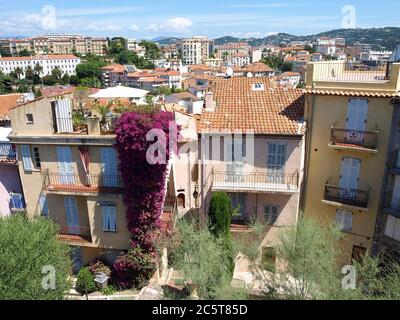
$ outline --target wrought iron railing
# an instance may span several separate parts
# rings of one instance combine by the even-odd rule
[[[213,181],[212,185],[214,189],[232,190],[239,189],[237,190],[261,191],[265,190],[278,191],[297,191],[299,182],[299,174],[298,172],[291,174],[277,173],[263,172],[241,173],[225,171],[213,171]]]
[[[364,208],[368,208],[369,198],[369,190],[352,189],[339,187],[337,186],[326,184],[325,188],[324,199],[328,201],[332,201],[340,203],[359,207]]]
[[[42,173],[45,189],[49,191],[60,191],[83,192],[96,192],[117,193],[121,193],[124,191],[124,187],[122,177],[118,175],[107,175],[99,174],[95,175],[91,174],[90,175],[71,173],[73,174],[55,173],[47,171]]]
[[[15,151],[10,143],[0,143],[0,160],[5,160],[12,161],[16,160],[17,156]]]
[[[67,240],[73,240],[75,241],[80,239],[78,238],[82,238],[82,240],[87,240],[85,241],[91,242],[92,241],[91,236],[91,232],[89,227],[77,226],[59,226],[58,234],[62,239]]]
[[[332,127],[331,132],[330,143],[333,145],[338,145],[338,146],[342,145],[346,146],[362,148],[367,149],[376,150],[378,145],[378,137],[379,131],[363,131],[347,129]]]

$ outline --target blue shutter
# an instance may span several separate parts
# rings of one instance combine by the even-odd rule
[[[22,156],[23,164],[25,171],[32,171],[33,169],[33,165],[31,157],[30,150],[28,145],[21,145],[21,152]]]

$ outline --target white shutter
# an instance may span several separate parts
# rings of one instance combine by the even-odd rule
[[[347,124],[347,129],[351,130],[364,131],[365,129],[365,124],[367,119],[368,107],[368,100],[364,99],[350,99],[348,107]]]
[[[32,171],[33,169],[33,165],[30,152],[30,149],[28,145],[21,145],[21,151],[23,162],[23,164],[25,171]]]
[[[118,180],[117,176],[118,174],[116,154],[115,149],[111,148],[101,148],[101,156],[102,166],[103,182],[104,186],[113,187],[117,187],[118,185]]]
[[[46,216],[49,214],[48,209],[47,199],[45,195],[40,195],[39,201],[40,207],[41,215]]]
[[[62,100],[57,100],[55,103],[56,118],[57,124],[58,133],[73,133],[72,111],[72,107],[71,102],[69,99],[64,99]]]
[[[115,231],[117,230],[116,219],[116,207],[114,206],[102,206],[103,226],[103,231]]]
[[[361,163],[359,159],[349,158],[343,158],[342,163],[342,167],[340,183],[340,187],[347,190],[352,189],[358,189],[358,183],[360,168],[360,163]]]

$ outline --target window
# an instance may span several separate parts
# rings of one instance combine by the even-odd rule
[[[336,213],[336,223],[339,227],[341,231],[351,231],[352,229],[352,225],[353,213],[350,211],[349,211],[338,209]]]
[[[238,214],[242,216],[245,214],[245,208],[246,198],[246,194],[244,193],[231,193],[230,196],[232,203],[232,205],[233,209],[237,209],[238,210]]]
[[[24,169],[26,171],[32,171],[33,169],[33,165],[30,152],[30,149],[28,145],[21,145],[21,151],[23,163]]]
[[[278,216],[278,210],[277,206],[271,205],[265,205],[264,210],[264,216],[265,220],[268,225],[271,225],[275,224],[276,221]]]
[[[252,87],[252,90],[255,91],[263,91],[264,89],[264,84],[260,83],[254,83]]]
[[[26,123],[29,124],[33,124],[34,122],[33,118],[33,114],[29,113],[27,113],[26,116]]]
[[[387,219],[387,221],[385,233],[386,236],[391,238],[400,242],[400,219],[394,217],[389,215]]]
[[[20,210],[24,209],[24,203],[22,194],[16,193],[11,193],[10,196],[11,196],[10,201],[11,209],[14,210]]]
[[[108,232],[113,232],[117,231],[116,218],[116,207],[114,206],[109,205],[105,206],[102,206],[103,227],[103,231]]]
[[[38,147],[33,147],[34,163],[35,167],[39,169],[41,168],[41,163],[39,149]]]
[[[286,159],[286,145],[284,144],[270,143],[268,145],[268,161],[267,165],[268,171],[283,171]]]
[[[49,212],[48,208],[47,199],[45,195],[40,195],[39,201],[39,205],[40,213],[42,216],[48,216]]]

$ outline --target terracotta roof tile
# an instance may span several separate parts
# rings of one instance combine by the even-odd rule
[[[234,131],[238,130],[245,131],[254,130],[254,134],[263,134],[294,135],[301,134],[300,127],[304,113],[304,96],[302,90],[294,89],[287,89],[278,87],[275,81],[269,78],[253,78],[235,77],[228,79],[220,79],[214,82],[211,87],[216,103],[216,111],[205,111],[201,117],[199,131]],[[256,91],[252,89],[254,83],[262,83],[265,89]]]
[[[18,105],[18,102],[22,100],[23,95],[18,93],[19,94],[12,94],[0,95],[0,120],[8,120],[8,118],[9,110],[14,107]]]

